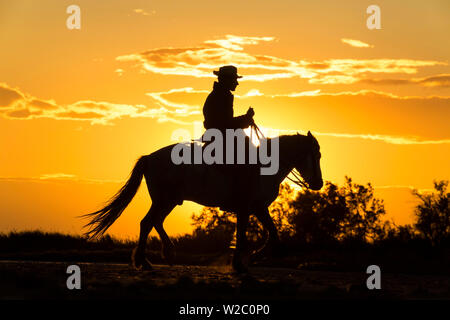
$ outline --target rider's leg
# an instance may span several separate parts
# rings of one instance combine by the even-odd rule
[[[248,242],[246,234],[247,229],[249,220],[249,214],[246,212],[237,212],[236,236],[236,247],[233,258],[232,263],[233,269],[237,272],[246,272],[248,268],[248,261],[243,261],[244,258],[248,256]]]
[[[256,172],[258,168],[256,164],[251,164],[249,160],[249,148],[254,146],[246,135],[245,140],[245,164],[235,164],[234,183],[234,189],[236,201],[239,209],[246,211],[250,211],[250,207],[252,198],[252,194],[257,186],[257,179],[260,178],[256,176]]]
[[[233,188],[236,206],[238,209],[246,212],[249,211],[249,195],[251,190],[249,190],[249,177],[248,172],[245,165],[236,165],[234,176],[234,188]]]

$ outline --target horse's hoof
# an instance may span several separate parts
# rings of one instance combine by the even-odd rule
[[[141,267],[143,271],[146,271],[153,270],[153,266],[152,265],[148,259],[143,259],[145,260],[141,263]]]
[[[233,258],[232,265],[233,270],[237,273],[239,274],[248,273],[248,266],[243,263],[241,259]]]
[[[277,244],[272,245],[268,244],[270,245],[265,245],[265,246],[256,251],[253,251],[250,258],[252,262],[257,261],[262,261],[267,260],[271,258],[280,258],[284,256],[284,249],[281,245]]]
[[[133,266],[135,270],[142,271],[148,271],[153,270],[153,266],[152,265],[148,260],[149,259],[145,259],[141,261],[137,261],[133,263]]]
[[[245,274],[249,272],[248,268],[242,265],[233,265],[233,269],[235,273],[240,274]]]
[[[251,255],[250,256],[250,261],[252,262],[263,261],[268,259],[268,257],[272,256],[273,252],[272,251],[267,249],[268,248],[263,248],[256,251],[253,251]]]
[[[134,249],[132,253],[132,265],[135,270],[144,271],[153,270],[153,267],[149,260],[143,255],[141,254],[137,254],[137,249]]]
[[[250,260],[251,262],[255,262],[261,260],[264,256],[260,253],[262,252],[257,251],[253,251],[255,252],[252,252],[250,256]]]
[[[175,264],[175,260],[171,258],[166,258],[166,260],[169,266],[173,266]]]
[[[161,253],[162,258],[171,266],[173,266],[175,262],[176,256],[176,254],[174,250],[163,250]]]

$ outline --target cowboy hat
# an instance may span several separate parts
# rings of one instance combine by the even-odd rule
[[[213,71],[213,73],[217,76],[222,76],[238,78],[242,78],[242,76],[238,75],[237,72],[237,68],[231,65],[226,65],[228,66],[224,66],[220,67],[218,71]]]

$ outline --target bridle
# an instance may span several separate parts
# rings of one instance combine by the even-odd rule
[[[301,175],[295,167],[290,172],[286,178],[297,185],[302,188],[310,189],[309,185]],[[262,132],[257,125],[253,122],[251,125],[250,136],[250,141],[252,141],[252,134],[255,130],[255,134],[258,140],[265,139],[265,137]],[[293,174],[293,178],[289,177],[289,174]],[[283,163],[281,160],[280,158],[280,162]]]

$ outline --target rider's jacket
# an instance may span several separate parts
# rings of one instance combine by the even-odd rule
[[[217,82],[214,83],[213,91],[208,95],[203,108],[203,114],[205,119],[203,124],[204,124],[205,129],[215,128],[220,130],[224,133],[226,129],[236,129],[240,128],[243,129],[249,127],[251,123],[251,117],[243,115],[234,118],[233,104],[234,96],[229,90],[224,88]]]

